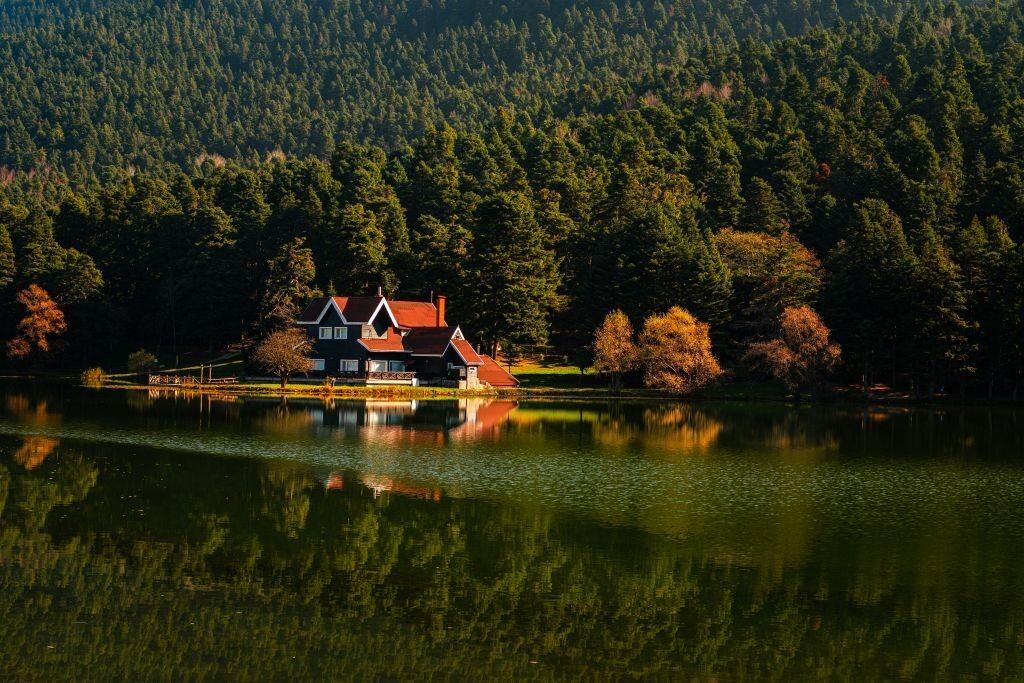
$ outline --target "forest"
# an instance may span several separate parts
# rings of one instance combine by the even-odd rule
[[[139,13],[179,18],[117,32],[131,12],[115,2],[43,15],[41,2],[4,7],[3,158],[6,168],[0,203],[0,282],[6,290],[3,339],[17,339],[26,319],[47,304],[63,311],[53,347],[12,360],[78,367],[120,359],[141,346],[156,352],[242,343],[281,323],[281,314],[314,293],[358,293],[377,288],[408,296],[446,292],[454,319],[475,339],[513,351],[547,348],[585,366],[595,331],[610,310],[621,309],[635,324],[677,305],[708,324],[717,354],[734,367],[750,345],[773,337],[783,310],[801,305],[819,312],[843,351],[839,379],[885,383],[908,391],[1017,396],[1024,373],[1024,61],[1021,3],[877,6],[742,4],[729,12],[698,3],[527,3],[512,10],[488,3],[453,3],[442,10],[354,3],[288,3],[287,22],[275,2],[236,17],[232,3],[139,3]],[[63,67],[100,35],[118,44],[95,49],[73,70]],[[196,43],[208,28],[228,37],[207,53]],[[317,45],[352,51],[343,61],[308,47],[314,25]],[[185,32],[197,12],[224,16]],[[30,79],[11,75],[39,55]],[[38,285],[52,302],[23,295]],[[341,42],[345,30],[363,37]]]

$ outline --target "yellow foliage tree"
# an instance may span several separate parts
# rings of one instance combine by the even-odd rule
[[[638,342],[645,372],[645,384],[650,387],[669,389],[680,392],[690,392],[708,385],[724,372],[713,353],[708,324],[700,321],[687,311],[679,307],[673,307],[666,314],[650,316],[645,322]]]
[[[617,390],[621,385],[621,376],[635,367],[637,360],[637,351],[633,338],[634,330],[626,314],[620,310],[614,310],[608,314],[595,333],[594,342],[594,368],[600,372],[608,373],[611,377],[611,387]]]

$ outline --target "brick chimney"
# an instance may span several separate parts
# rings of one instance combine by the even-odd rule
[[[445,315],[446,315],[446,295],[438,295],[436,298],[436,309],[437,313],[436,322],[436,327],[442,327],[447,326]]]

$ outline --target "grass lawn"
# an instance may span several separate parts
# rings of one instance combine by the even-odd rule
[[[523,362],[512,367],[512,374],[520,381],[520,387],[525,389],[536,388],[548,388],[567,389],[590,388],[602,386],[599,378],[591,372],[581,374],[579,368],[550,362]]]

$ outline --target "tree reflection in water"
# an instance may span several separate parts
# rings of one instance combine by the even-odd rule
[[[17,679],[333,678],[455,676],[470,678],[644,675],[744,678],[1020,677],[1024,613],[1021,535],[1024,525],[1024,477],[1008,451],[1018,437],[966,420],[895,412],[870,420],[855,411],[814,416],[773,408],[560,405],[512,406],[490,422],[467,418],[467,406],[432,406],[425,412],[388,407],[383,418],[364,406],[348,427],[354,406],[273,402],[265,405],[204,406],[204,430],[263,429],[279,438],[341,432],[383,448],[415,446],[419,434],[441,434],[455,458],[468,446],[484,457],[574,446],[605,460],[635,458],[702,477],[704,496],[668,510],[651,502],[606,516],[553,508],[524,496],[486,500],[451,495],[444,484],[289,460],[214,455],[35,434],[0,437],[0,674]],[[158,398],[144,420],[150,429],[199,429],[198,410],[169,409]],[[98,417],[83,405],[64,404],[63,424],[88,424]],[[592,486],[595,499],[617,481],[565,480],[564,486]],[[964,436],[954,446],[933,441],[950,431]],[[20,414],[38,414],[36,399],[24,399]]]

